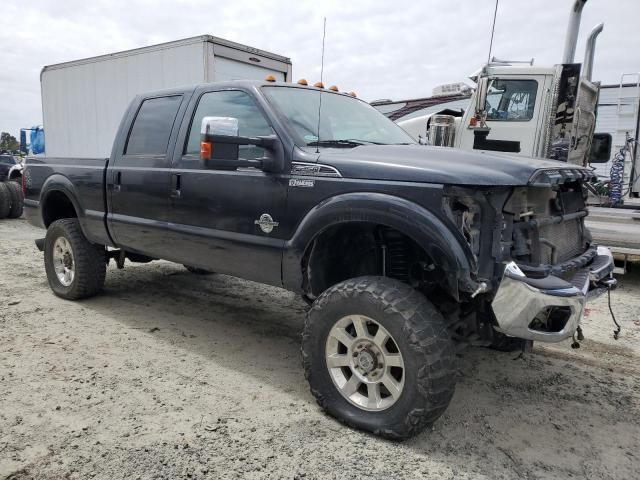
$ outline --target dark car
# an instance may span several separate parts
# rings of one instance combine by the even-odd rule
[[[19,158],[9,153],[0,153],[0,181],[13,180],[20,181],[22,174],[23,166]]]

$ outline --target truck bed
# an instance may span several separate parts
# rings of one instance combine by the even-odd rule
[[[110,246],[112,242],[107,231],[105,220],[106,204],[105,187],[105,176],[108,159],[102,158],[69,158],[36,156],[28,158],[26,162],[28,167],[25,179],[25,215],[34,225],[45,226],[47,216],[50,212],[40,210],[41,195],[46,183],[47,187],[55,183],[59,190],[69,192],[69,198],[81,199],[81,204],[74,205],[76,211],[85,235],[92,242]]]

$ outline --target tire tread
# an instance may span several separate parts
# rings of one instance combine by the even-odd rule
[[[55,221],[48,228],[45,243],[45,251],[49,242],[55,241],[55,231],[60,229],[72,246],[76,271],[75,281],[68,290],[54,288],[53,282],[58,282],[55,273],[50,265],[45,252],[45,266],[50,285],[55,294],[66,299],[75,300],[92,296],[100,292],[104,284],[106,273],[106,256],[104,246],[93,244],[87,240],[82,231],[79,222],[76,218],[69,218]]]
[[[0,182],[0,219],[4,219],[4,218],[8,217],[11,210],[11,194],[8,187],[4,182]]]
[[[10,195],[11,201],[10,211],[9,212],[8,217],[13,219],[21,217],[23,213],[24,199],[22,189],[20,185],[14,181],[10,181],[5,184]]]
[[[302,355],[305,377],[310,383],[314,373],[306,346],[310,343],[310,328],[314,312],[323,309],[331,302],[365,293],[384,305],[384,309],[390,313],[398,313],[404,319],[403,330],[413,351],[424,359],[423,365],[418,372],[418,389],[427,407],[417,407],[408,412],[403,425],[398,428],[387,428],[374,431],[375,434],[392,439],[405,439],[418,433],[441,416],[448,406],[454,392],[457,373],[455,355],[447,325],[441,315],[428,299],[408,285],[385,277],[359,277],[339,283],[325,291],[315,302],[305,318],[302,347]],[[328,411],[327,398],[316,389],[311,388],[311,392],[322,409]],[[348,419],[338,419],[351,427],[360,427]]]

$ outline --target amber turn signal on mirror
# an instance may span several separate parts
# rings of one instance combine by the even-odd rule
[[[212,144],[209,142],[201,142],[200,145],[200,156],[201,160],[211,160],[212,152]]]

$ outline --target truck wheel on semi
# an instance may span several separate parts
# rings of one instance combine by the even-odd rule
[[[22,215],[23,203],[22,189],[20,185],[22,180],[23,165],[18,158],[9,152],[2,151],[0,154],[0,219],[9,218],[18,218]]]
[[[559,342],[577,333],[589,289],[613,283],[611,253],[593,243],[585,225],[585,185],[592,173],[578,164],[538,160],[417,145],[403,130],[365,102],[346,94],[282,82],[236,81],[169,89],[137,95],[123,115],[107,159],[95,155],[103,150],[85,138],[86,152],[70,147],[78,155],[48,154],[28,159],[25,174],[25,214],[31,223],[46,229],[46,236],[35,243],[44,251],[44,265],[50,288],[61,298],[74,300],[98,294],[103,288],[108,262],[167,260],[209,272],[219,272],[295,291],[311,303],[302,334],[302,363],[313,395],[324,410],[349,425],[399,440],[416,434],[443,414],[452,398],[456,382],[456,349],[460,344],[493,345],[526,341]],[[47,141],[61,148],[78,133],[61,125],[47,132]],[[52,139],[50,131],[66,132],[67,139]],[[102,119],[108,112],[97,111],[87,118]],[[54,101],[43,87],[44,103]]]

